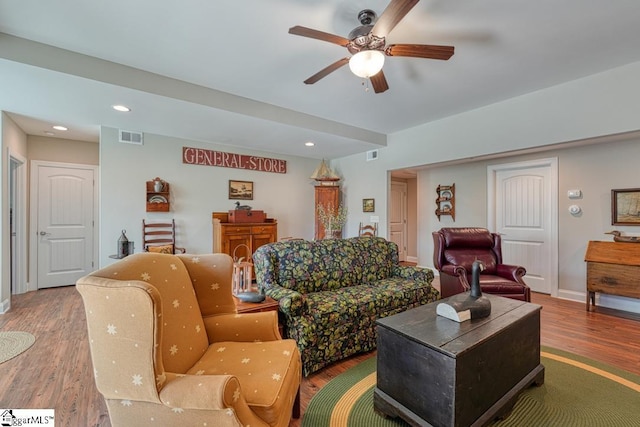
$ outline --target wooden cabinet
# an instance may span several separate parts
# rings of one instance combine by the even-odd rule
[[[318,206],[322,205],[327,209],[330,205],[335,213],[339,208],[341,200],[340,193],[340,187],[336,185],[317,185],[315,188],[315,240],[323,239],[325,236],[325,231],[323,226],[318,217]],[[341,237],[341,231],[337,232],[334,232],[334,237]]]
[[[157,177],[154,180],[146,182],[146,212],[168,212],[170,209],[170,187],[169,183]]]
[[[435,213],[439,220],[442,215],[450,215],[455,223],[455,183],[451,185],[439,185],[436,189],[437,197],[435,201],[436,205]]]
[[[586,308],[588,312],[592,304],[595,309],[595,292],[634,298],[640,298],[640,243],[633,243],[589,241],[585,257],[587,264],[587,301]]]
[[[273,219],[267,218],[265,223],[229,223],[228,213],[222,212],[212,212],[213,232],[213,253],[226,253],[232,256],[239,257],[251,258],[256,249],[265,244],[272,243],[277,241],[277,222]]]

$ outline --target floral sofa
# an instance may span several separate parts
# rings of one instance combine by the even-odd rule
[[[434,276],[430,269],[403,266],[399,265],[397,244],[378,237],[356,237],[345,239],[328,239],[317,241],[293,240],[274,243],[262,246],[253,255],[257,282],[265,291],[267,295],[279,301],[279,309],[286,321],[287,336],[295,340],[301,353],[303,365],[303,374],[307,375],[331,363],[357,353],[371,350],[376,347],[376,320],[439,299],[439,293],[431,284]]]

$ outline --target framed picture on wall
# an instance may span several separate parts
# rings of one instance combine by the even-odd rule
[[[375,199],[371,198],[367,198],[369,199],[363,199],[363,212],[375,212]]]
[[[249,181],[241,181],[229,180],[229,199],[246,200],[253,200],[253,182]]]
[[[640,188],[634,188],[632,189],[615,189],[611,190],[611,199],[612,225],[640,225]]]

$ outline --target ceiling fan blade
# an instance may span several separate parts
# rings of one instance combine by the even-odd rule
[[[384,92],[389,89],[389,87],[383,72],[382,70],[375,75],[369,78],[373,87],[375,93],[380,93]]]
[[[454,53],[454,46],[423,45],[417,44],[393,44],[388,46],[385,50],[386,55],[391,56],[395,56],[412,57],[433,59],[448,60]]]
[[[420,0],[391,0],[390,3],[380,16],[371,31],[371,33],[379,37],[386,37],[391,31],[404,17],[418,2]]]
[[[343,37],[336,35],[320,31],[305,27],[299,26],[294,26],[289,29],[289,34],[297,35],[316,39],[340,45],[341,46],[346,47],[349,42],[349,40]]]
[[[349,62],[349,58],[343,58],[326,67],[317,73],[310,77],[303,82],[306,84],[313,84],[326,76],[336,70],[343,66]]]

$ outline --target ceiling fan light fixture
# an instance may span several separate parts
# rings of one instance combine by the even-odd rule
[[[385,56],[381,51],[375,50],[363,50],[353,55],[349,61],[349,66],[351,70],[357,77],[368,78],[377,74],[382,68],[384,64]]]

